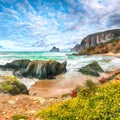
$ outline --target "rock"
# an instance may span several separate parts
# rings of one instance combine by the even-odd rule
[[[16,102],[13,100],[8,100],[8,103],[12,105],[14,105]]]
[[[0,68],[7,69],[11,69],[16,70],[25,69],[29,63],[31,61],[28,59],[23,59],[21,60],[17,60],[13,61],[10,63],[4,64],[6,65],[1,65]]]
[[[0,92],[2,93],[14,95],[21,94],[28,94],[28,92],[27,88],[24,84],[19,82],[15,76],[1,76],[0,78],[2,82],[0,84]]]
[[[59,48],[54,47],[49,51],[52,52],[59,52]]]
[[[81,43],[76,45],[75,46],[75,47],[71,49],[71,51],[78,52],[86,48],[88,48],[98,45],[96,44],[101,44],[109,42],[113,40],[118,39],[120,38],[120,29],[115,29],[113,30],[109,30],[102,32],[97,33],[89,35],[82,39]]]
[[[120,39],[115,39],[117,40],[114,40],[108,43],[104,44],[100,44],[93,47],[87,48],[84,49],[79,52],[78,55],[87,55],[100,54],[113,53],[120,53],[120,45],[119,47],[120,43]]]
[[[36,61],[31,61],[28,65],[26,69],[20,71],[15,73],[15,75],[19,76],[20,74],[20,76],[29,77],[34,77],[39,79],[52,78],[53,78],[53,76],[66,72],[66,64],[67,64],[66,62],[60,63],[56,61],[48,60],[50,61],[40,60],[34,60]]]
[[[86,74],[94,76],[99,76],[99,72],[103,72],[103,69],[99,66],[98,62],[95,61],[89,64],[84,67],[80,68],[79,71],[80,72],[84,74]]]

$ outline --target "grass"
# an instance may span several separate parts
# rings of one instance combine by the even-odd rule
[[[27,116],[23,115],[18,114],[20,115],[15,115],[11,118],[14,120],[27,120],[29,118]]]
[[[43,118],[43,120],[119,120],[120,118],[120,81],[109,81],[108,83],[97,85],[95,86],[91,81],[87,81],[85,87],[80,87],[78,91],[78,96],[72,99],[62,102],[56,103],[58,104],[53,104],[47,108],[38,112],[37,115],[38,116]]]
[[[15,76],[2,76],[2,80],[3,79],[6,81],[2,83],[1,88],[3,90],[7,90],[5,91],[11,92],[13,89],[13,85],[19,84],[19,82]]]

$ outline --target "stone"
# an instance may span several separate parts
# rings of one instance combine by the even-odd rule
[[[59,52],[59,48],[54,47],[49,51],[52,52]]]
[[[34,77],[40,79],[44,79],[48,78],[48,79],[52,78],[56,75],[66,72],[66,66],[67,62],[65,62],[61,63],[53,60],[45,61],[47,60],[34,60],[36,61],[31,61],[28,65],[26,69],[19,71],[18,71],[14,74],[17,76],[30,77]]]
[[[4,64],[6,65],[1,65],[0,68],[7,69],[11,69],[16,70],[25,69],[29,63],[31,61],[28,59],[23,59],[19,60],[15,60],[10,63]]]
[[[95,76],[99,76],[99,72],[105,72],[103,70],[98,63],[99,62],[94,61],[93,62],[89,64],[84,67],[80,68],[79,71],[80,72],[84,74]]]

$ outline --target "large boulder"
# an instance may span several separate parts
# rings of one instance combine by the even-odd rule
[[[22,94],[28,94],[28,92],[27,88],[24,84],[19,82],[15,76],[1,76],[0,79],[0,93],[4,93],[13,95]]]
[[[1,65],[0,68],[7,69],[11,69],[16,70],[25,69],[28,65],[30,61],[29,59],[23,59],[19,60],[15,60],[10,63],[4,64],[6,65]]]
[[[66,72],[66,62],[60,63],[56,61],[51,60],[47,61],[43,60],[34,60],[36,61],[31,61],[28,65],[26,69],[16,72],[15,75],[19,76],[30,77],[34,77],[39,79],[52,78],[53,78],[53,76]]]
[[[99,62],[94,61],[93,62],[89,64],[84,67],[80,68],[79,71],[80,72],[84,74],[86,74],[94,76],[99,76],[99,72],[103,72],[103,70],[98,63]]]

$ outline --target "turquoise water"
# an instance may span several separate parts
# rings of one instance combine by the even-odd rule
[[[67,61],[67,72],[63,75],[61,79],[70,80],[74,78],[75,77],[77,77],[77,79],[81,79],[81,74],[78,73],[78,69],[90,63],[95,60],[96,60],[105,71],[109,71],[120,68],[120,60],[119,58],[104,56],[77,56],[69,55],[67,55],[72,53],[70,52],[61,52],[57,53],[51,52],[0,52],[0,64],[2,65],[14,61],[12,60],[21,59],[39,60],[56,60],[60,62]],[[19,78],[21,82],[25,84],[28,88],[28,89],[39,79],[31,78],[33,79],[27,78]],[[0,70],[0,75],[12,75],[12,72],[10,71],[4,71]]]
[[[120,59],[118,58],[111,57],[105,56],[77,56],[69,55],[67,55],[72,53],[70,52],[0,52],[0,64],[2,64],[2,65],[17,59],[22,59],[39,60],[56,60],[61,62],[66,61],[67,61],[67,69],[70,71],[78,70],[79,68],[84,66],[90,63],[95,60],[99,62],[99,63],[102,67],[104,70],[120,68],[119,62],[120,64]]]
[[[68,52],[63,52],[59,53],[58,51],[58,53],[48,52],[0,52],[0,64],[4,64],[11,61],[18,59],[23,59],[38,60],[67,60],[68,56],[65,54],[68,54]]]

